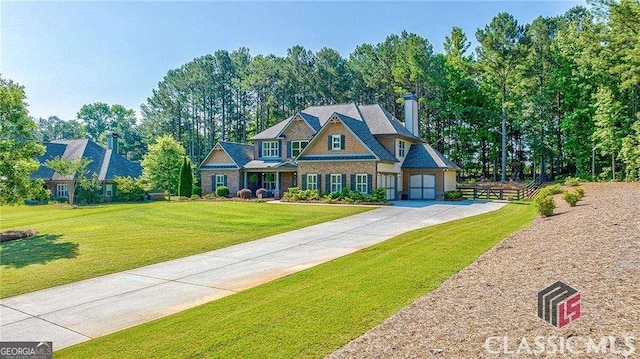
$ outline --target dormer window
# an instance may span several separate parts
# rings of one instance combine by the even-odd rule
[[[262,157],[279,157],[279,145],[278,141],[264,141],[266,142],[262,142]]]
[[[405,149],[406,143],[405,145],[405,141],[401,140],[399,140],[398,147],[398,157],[405,157],[405,153],[406,153]]]
[[[329,149],[335,151],[340,150],[344,150],[345,148],[345,136],[343,135],[338,134],[336,135],[330,135],[328,139],[329,141]]]

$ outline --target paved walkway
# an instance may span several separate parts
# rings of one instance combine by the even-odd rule
[[[412,230],[499,209],[504,203],[454,202],[397,202],[395,206],[382,207],[368,212],[205,253],[38,291],[0,300],[0,341],[52,341],[56,350],[119,330],[178,312],[290,274],[348,254]]]

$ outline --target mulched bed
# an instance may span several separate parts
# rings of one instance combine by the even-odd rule
[[[625,357],[622,353],[630,354],[622,338],[634,336],[635,353],[628,357],[640,357],[640,183],[583,184],[586,194],[576,207],[571,208],[557,195],[555,199],[558,205],[554,216],[547,218],[537,218],[531,226],[508,237],[472,264],[445,282],[438,288],[406,307],[384,322],[330,355],[333,358],[486,358],[502,357],[543,358],[579,357],[584,358]],[[560,329],[555,328],[537,317],[537,292],[557,281],[561,281],[580,291],[582,315],[579,319]],[[533,343],[535,336],[556,336],[556,340],[574,338],[578,351],[573,353],[556,351],[554,355],[549,345],[541,355],[530,354],[525,350],[518,355],[508,352],[517,350],[524,337],[528,340],[532,351],[536,348]],[[591,337],[597,344],[603,336],[613,336],[616,340],[607,355],[585,352],[585,341]],[[507,336],[507,353],[501,347],[505,341],[492,342],[491,349],[500,353],[489,353],[483,345],[490,336]]]

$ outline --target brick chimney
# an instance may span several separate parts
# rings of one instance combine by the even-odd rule
[[[419,130],[418,104],[418,103],[416,94],[410,93],[403,96],[404,100],[404,114],[405,126],[411,133],[417,137],[420,137]]]
[[[108,149],[112,150],[114,153],[118,153],[119,149],[118,142],[119,135],[117,133],[113,132],[109,132],[107,135],[107,139]]]

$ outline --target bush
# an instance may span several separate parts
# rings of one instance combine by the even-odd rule
[[[327,195],[325,195],[322,199],[323,202],[331,204],[334,204],[338,202],[338,199],[331,196],[331,194]]]
[[[241,198],[242,199],[250,199],[252,195],[252,191],[250,189],[244,188],[237,192],[237,197]]]
[[[549,196],[557,194],[561,194],[563,191],[560,184],[556,184],[554,185],[545,187],[540,190],[539,195],[546,197]]]
[[[215,196],[211,193],[207,193],[205,196],[205,199],[213,199],[214,197]]]
[[[228,196],[230,192],[228,187],[226,186],[218,186],[215,191],[217,197],[224,197],[224,198],[228,197]]]
[[[202,197],[202,188],[198,186],[193,186],[192,189],[192,198],[193,196],[193,195],[197,195],[198,197]]]
[[[321,196],[319,190],[310,190],[312,189],[302,190],[297,187],[292,187],[287,190],[283,195],[283,199],[291,201],[305,201],[320,200]]]
[[[145,193],[144,185],[140,179],[134,179],[128,176],[127,177],[123,177],[115,176],[115,188],[116,196],[117,200],[127,202],[138,201],[142,200]]]
[[[580,195],[579,194],[575,192],[571,192],[567,191],[568,192],[563,193],[562,198],[571,206],[569,207],[574,207],[580,199]]]
[[[192,200],[196,200],[200,199],[200,196],[197,194],[191,194],[193,195],[189,198]]]
[[[564,182],[565,185],[568,186],[575,187],[580,185],[580,181],[578,178],[568,177],[567,177]]]
[[[268,191],[264,188],[260,188],[256,190],[256,195],[260,197],[264,196],[267,192]]]
[[[581,200],[583,198],[585,193],[583,188],[581,187],[577,187],[575,190],[575,191],[579,196]]]
[[[98,178],[97,174],[94,173],[91,178],[81,178],[78,182],[76,199],[77,203],[84,205],[89,204],[101,203],[103,201],[102,190],[102,186]]]
[[[450,192],[445,192],[445,199],[448,200],[454,200],[462,198],[462,192],[458,191],[448,191]]]
[[[547,217],[553,215],[556,204],[553,198],[547,195],[542,195],[540,192],[534,199],[533,204],[537,211],[541,216]]]
[[[374,202],[380,202],[384,203],[387,201],[386,198],[386,188],[378,188],[374,190],[373,191],[371,195],[371,201]]]

